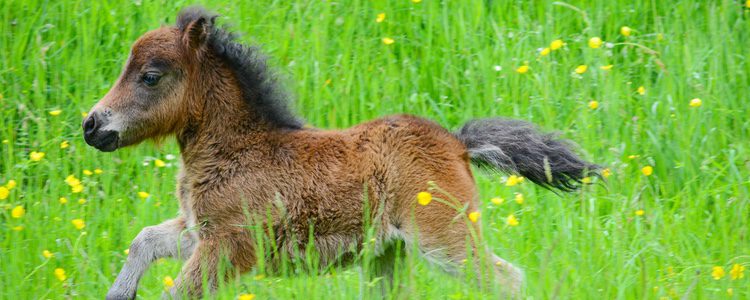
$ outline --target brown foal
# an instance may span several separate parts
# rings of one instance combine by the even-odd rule
[[[492,269],[490,276],[510,294],[518,294],[522,285],[522,271],[477,244],[479,225],[465,220],[467,214],[480,208],[470,163],[511,174],[519,174],[540,185],[567,191],[575,189],[587,172],[598,168],[572,154],[565,142],[538,132],[533,125],[520,121],[497,119],[473,120],[454,134],[433,122],[418,117],[403,115],[385,117],[340,131],[306,128],[295,116],[257,49],[236,43],[232,34],[214,25],[215,16],[198,7],[182,10],[174,27],[163,27],[146,33],[135,42],[123,71],[111,90],[93,107],[83,125],[86,143],[102,151],[113,151],[145,140],[175,135],[180,146],[183,168],[178,177],[177,195],[180,202],[180,217],[143,229],[132,242],[128,259],[107,295],[108,299],[134,299],[139,279],[153,260],[163,257],[175,257],[187,260],[170,293],[174,297],[200,297],[204,288],[212,290],[221,280],[252,269],[262,257],[256,257],[257,237],[244,225],[270,222],[278,251],[293,256],[312,243],[324,266],[362,249],[365,223],[380,224],[374,237],[376,262],[385,271],[394,263],[389,248],[399,240],[448,272],[456,272],[467,259],[479,269]],[[425,206],[417,204],[416,194],[429,189],[435,198],[444,199]],[[219,272],[219,260],[229,261],[232,271]],[[378,213],[364,215],[365,205]]]

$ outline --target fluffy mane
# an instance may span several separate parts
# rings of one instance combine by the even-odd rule
[[[180,31],[184,31],[191,22],[204,18],[208,29],[207,43],[212,53],[222,60],[234,73],[241,87],[245,103],[262,118],[274,127],[292,129],[302,128],[303,123],[292,111],[288,94],[280,87],[274,74],[268,69],[266,56],[256,47],[242,45],[236,41],[237,35],[225,29],[213,25],[217,14],[211,13],[199,6],[184,8],[179,14],[176,23]]]

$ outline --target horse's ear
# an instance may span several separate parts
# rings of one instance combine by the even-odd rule
[[[214,23],[215,17],[209,17],[201,16],[192,21],[184,28],[183,33],[183,42],[188,46],[193,49],[198,49],[202,47],[207,40],[212,28]]]

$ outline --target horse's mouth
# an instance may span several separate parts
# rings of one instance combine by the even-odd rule
[[[114,131],[102,131],[91,137],[87,136],[83,136],[87,144],[103,152],[110,152],[114,151],[118,148],[118,144],[119,140],[118,132]]]

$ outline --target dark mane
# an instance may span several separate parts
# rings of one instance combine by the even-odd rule
[[[208,27],[208,45],[214,54],[221,59],[234,73],[240,85],[245,103],[260,115],[259,116],[272,125],[279,128],[296,129],[302,128],[303,123],[291,110],[289,96],[279,85],[275,76],[267,67],[267,57],[256,47],[242,45],[236,41],[237,35],[223,28],[214,26],[214,21],[217,15],[209,12],[201,7],[188,7],[180,11],[176,24],[182,32],[191,22],[204,18]]]

